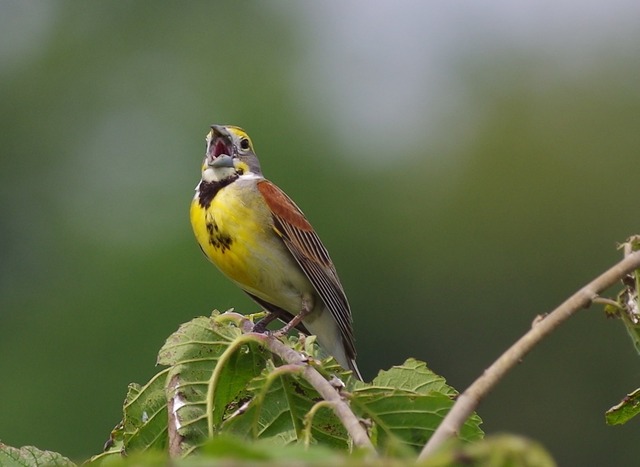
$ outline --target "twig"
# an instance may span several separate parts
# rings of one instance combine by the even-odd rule
[[[480,402],[501,379],[511,369],[545,337],[576,312],[589,305],[594,298],[601,292],[610,287],[633,270],[640,268],[640,250],[629,254],[622,260],[578,291],[544,318],[538,322],[522,337],[504,353],[476,380],[458,398],[455,404],[424,447],[418,459],[423,460],[432,454],[448,439],[456,435],[463,424],[474,411]]]
[[[301,368],[301,374],[316,390],[324,400],[328,402],[353,440],[354,446],[364,449],[372,453],[376,453],[375,449],[365,430],[347,404],[336,390],[315,368],[310,365],[305,357],[287,346],[271,335],[251,332],[254,324],[244,316],[234,312],[226,312],[218,318],[227,317],[236,322],[246,336],[262,343],[267,349],[287,363]]]
[[[611,299],[600,297],[595,297],[592,299],[592,303],[594,303],[604,305],[609,305],[615,307],[616,309],[620,309],[620,304],[616,301]]]
[[[365,449],[375,454],[375,449],[365,430],[349,407],[336,390],[315,368],[308,364],[307,360],[299,353],[290,348],[275,338],[271,336],[265,340],[265,346],[273,353],[289,364],[299,365],[303,368],[301,375],[309,382],[325,401],[329,403],[351,437],[355,446]]]
[[[180,422],[176,411],[185,404],[181,399],[181,397],[177,390],[180,384],[179,377],[178,375],[173,375],[169,383],[168,389],[171,396],[168,400],[168,447],[170,458],[178,458],[182,453],[182,447],[183,437],[179,434]]]

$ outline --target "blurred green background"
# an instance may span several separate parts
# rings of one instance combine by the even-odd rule
[[[0,212],[0,440],[13,446],[36,445],[80,460],[99,451],[119,417],[128,382],[145,382],[154,372],[155,355],[166,337],[183,322],[216,308],[255,311],[257,307],[217,272],[202,256],[189,229],[188,208],[199,174],[205,134],[212,123],[238,124],[250,132],[266,175],[286,190],[306,212],[332,254],[353,308],[360,366],[367,378],[411,356],[424,360],[460,391],[469,385],[495,357],[528,329],[535,315],[549,310],[621,257],[615,243],[640,230],[638,223],[640,123],[640,5],[636,2],[510,2],[495,0],[472,5],[461,2],[87,2],[3,0],[0,4]],[[620,323],[605,318],[599,306],[580,313],[532,353],[479,408],[486,432],[518,432],[543,442],[563,465],[635,465],[640,454],[638,421],[622,427],[605,427],[603,412],[640,383],[639,361]]]

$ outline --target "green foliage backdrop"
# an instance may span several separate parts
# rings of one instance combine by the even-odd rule
[[[314,75],[337,49],[347,58],[351,51],[337,32],[333,43],[317,42],[317,30],[335,27],[327,19],[341,11],[322,14],[310,29],[307,8],[292,3],[200,2],[5,2],[0,3],[2,41],[0,52],[0,357],[1,441],[14,446],[30,444],[78,459],[97,452],[118,419],[128,383],[150,378],[158,349],[179,324],[217,308],[256,312],[256,307],[203,260],[189,229],[187,210],[199,173],[204,135],[210,123],[236,123],[250,132],[266,173],[295,199],[310,218],[332,254],[353,307],[360,366],[367,378],[411,356],[422,360],[462,391],[499,353],[527,329],[535,315],[547,311],[619,257],[614,244],[639,231],[637,158],[640,140],[640,65],[632,51],[640,37],[611,34],[602,38],[576,67],[552,48],[482,45],[456,56],[450,69],[461,103],[440,117],[440,130],[431,132],[428,95],[436,91],[426,73],[421,93],[408,101],[425,112],[387,113],[383,93],[365,95],[369,113],[383,126],[345,116],[348,100],[339,104],[327,92],[326,77],[339,77],[345,97],[362,93],[369,72],[355,51],[348,70],[336,65]],[[637,358],[620,324],[591,309],[584,312],[533,353],[479,409],[485,432],[515,431],[542,441],[561,465],[630,465],[639,455],[637,423],[607,428],[603,412],[638,383]],[[384,45],[388,34],[412,33],[391,20],[360,34],[361,41]],[[390,60],[401,51],[370,46],[373,62]],[[389,90],[404,86],[402,68],[390,77]],[[454,35],[465,27],[454,22],[444,24]],[[434,31],[423,47],[443,39]],[[634,9],[621,22],[640,17]]]

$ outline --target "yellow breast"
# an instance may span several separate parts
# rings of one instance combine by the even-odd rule
[[[238,180],[221,189],[215,196],[207,208],[201,206],[196,196],[191,205],[190,217],[195,236],[205,255],[228,277],[249,293],[287,309],[292,308],[298,311],[300,294],[307,292],[313,288],[273,229],[273,222],[271,213],[256,187],[254,180]]]

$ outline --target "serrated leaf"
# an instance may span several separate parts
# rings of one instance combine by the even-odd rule
[[[158,363],[172,366],[169,371],[169,380],[177,382],[175,387],[169,388],[166,394],[167,399],[173,399],[178,402],[175,418],[183,452],[188,452],[203,444],[209,437],[217,433],[222,422],[244,404],[249,396],[246,389],[249,382],[264,368],[267,356],[261,346],[246,337],[228,316],[215,313],[211,318],[200,317],[182,325],[177,332],[171,335],[159,353]]]
[[[167,406],[165,391],[168,369],[164,369],[151,378],[144,386],[134,383],[129,384],[123,407],[123,420],[113,429],[105,446],[105,451],[91,458],[89,463],[103,464],[108,460],[121,458],[125,454],[153,450],[161,451],[166,449],[168,443],[167,434]]]
[[[429,370],[426,363],[409,357],[402,365],[397,365],[388,370],[381,370],[376,377],[369,385],[378,387],[404,389],[422,394],[427,394],[435,391],[443,394],[452,395],[456,395],[457,391],[446,384],[446,380],[442,377]]]
[[[374,388],[359,390],[352,400],[352,407],[356,408],[359,416],[371,419],[374,423],[377,447],[390,454],[396,452],[400,454],[399,442],[416,452],[421,449],[439,425],[453,405],[454,401],[447,395],[435,392],[427,394],[420,394],[405,390],[391,390]],[[475,414],[464,425],[459,435],[461,439],[468,441],[482,438],[482,433],[479,428],[480,420]]]
[[[351,397],[351,405],[358,416],[373,423],[372,436],[378,448],[388,453],[408,455],[420,450],[444,418],[454,403],[453,396],[458,393],[445,383],[444,379],[428,370],[425,363],[409,358],[403,365],[396,366],[387,371],[381,371],[370,385],[356,384]],[[480,439],[484,435],[479,427],[481,420],[475,413],[463,426],[459,435],[460,439],[468,441]]]
[[[607,424],[614,425],[624,424],[640,413],[640,387],[626,396],[621,402],[610,409],[605,414],[605,419]]]
[[[76,467],[75,463],[60,454],[51,451],[41,450],[32,446],[26,446],[19,448],[13,447],[0,443],[0,466],[5,467],[33,467],[46,466]]]
[[[165,369],[154,376],[144,387],[134,383],[129,385],[129,389],[124,403],[123,436],[124,444],[127,451],[142,451],[150,449],[164,450],[167,446],[167,404],[165,394],[165,387],[169,370]]]
[[[268,440],[276,445],[291,444],[301,442],[348,450],[352,440],[330,406],[300,374],[301,365],[286,365],[264,348],[265,336],[242,332],[240,328],[246,318],[234,313],[214,313],[212,317],[200,317],[182,325],[169,337],[159,353],[158,363],[170,366],[159,373],[144,386],[130,385],[125,403],[123,424],[112,431],[110,451],[93,459],[101,460],[123,448],[127,454],[148,450],[160,449],[166,452],[188,454],[223,434],[230,434],[256,440]],[[346,382],[344,393],[356,414],[371,424],[371,433],[375,446],[388,453],[414,453],[421,448],[452,406],[456,391],[446,384],[445,380],[428,369],[425,363],[412,359],[379,374],[370,385],[356,381],[331,358],[320,360],[321,351],[313,338],[289,338],[283,339],[291,348],[308,356],[309,363],[328,379],[335,377]],[[461,430],[460,439],[471,440],[482,437],[479,418],[474,415]]]
[[[308,438],[313,441],[348,448],[348,436],[330,408],[312,409],[321,398],[310,385],[294,374],[281,374],[272,379],[272,372],[282,372],[281,363],[258,342],[264,337],[243,334],[238,327],[243,317],[233,313],[220,314],[215,311],[212,317],[199,317],[183,325],[169,337],[159,353],[158,363],[170,366],[159,373],[144,387],[134,384],[130,385],[125,403],[123,423],[111,433],[109,451],[93,458],[97,461],[125,450],[127,454],[152,449],[167,450],[174,439],[184,455],[205,444],[212,436],[229,431],[248,437],[277,439],[284,443],[300,440],[310,411],[314,414]],[[313,365],[325,376],[337,375],[349,381],[349,373],[341,368],[333,359],[317,360],[320,351],[313,338],[303,339],[287,338],[288,345],[298,351],[307,353]]]
[[[241,335],[241,331],[236,326],[228,325],[221,325],[219,312],[215,311],[211,317],[197,317],[188,322],[183,324],[173,333],[169,336],[159,352],[157,361],[159,365],[172,366],[193,361],[207,360],[218,357],[226,350],[231,342]]]
[[[257,378],[251,384],[249,388],[252,394],[251,402],[241,415],[233,417],[223,424],[222,429],[227,433],[246,436],[247,434],[256,439],[273,439],[284,445],[300,441],[310,441],[305,438],[308,434],[315,443],[341,449],[348,449],[349,439],[347,432],[330,407],[315,407],[322,400],[318,393],[302,378],[294,370],[286,372],[271,365]],[[327,359],[327,365],[346,378],[347,372],[339,367],[332,359]],[[313,417],[307,418],[311,412]],[[310,429],[305,431],[307,424]]]

